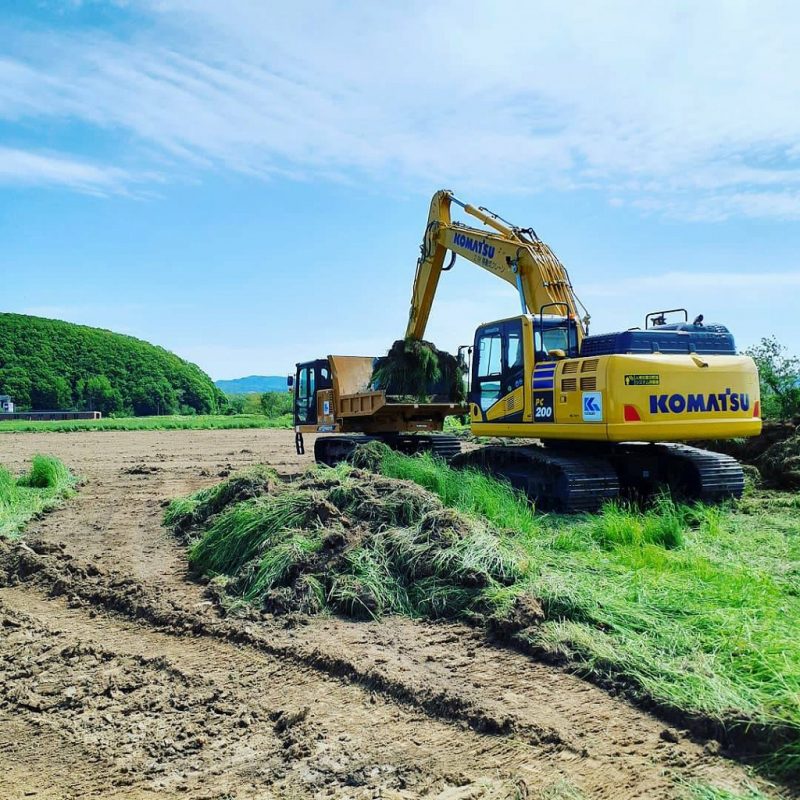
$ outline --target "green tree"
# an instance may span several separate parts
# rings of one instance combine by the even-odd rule
[[[21,410],[29,409],[31,405],[31,397],[32,383],[25,369],[14,366],[6,366],[0,370],[0,394],[9,395],[17,408]]]
[[[112,385],[107,376],[103,375],[95,375],[78,382],[79,403],[88,411],[99,411],[105,416],[121,411],[123,406],[121,395]]]
[[[746,351],[755,361],[759,371],[761,398],[761,413],[764,418],[774,418],[789,419],[800,415],[800,358],[788,355],[787,349],[774,336],[762,338],[759,344]]]
[[[132,396],[132,404],[135,414],[139,416],[167,415],[176,413],[178,409],[178,397],[175,391],[165,379],[155,380],[151,378],[144,380],[133,389]]]
[[[293,395],[288,392],[266,392],[261,395],[261,407],[264,414],[271,419],[292,412],[292,405]]]
[[[21,410],[34,405],[38,408],[88,406],[82,391],[93,377],[105,376],[118,395],[110,396],[98,387],[99,397],[88,401],[98,410],[97,402],[103,402],[105,414],[134,408],[133,393],[138,392],[139,407],[148,406],[153,414],[181,410],[203,413],[214,413],[226,406],[225,397],[201,369],[164,349],[134,338],[95,328],[24,315],[0,313],[0,393],[9,394]],[[149,390],[152,404],[141,390],[143,384],[151,381],[158,388]],[[164,382],[171,388],[164,391]]]
[[[72,392],[69,384],[64,377],[49,372],[37,376],[32,383],[31,395],[31,406],[37,410],[64,410],[72,407]]]
[[[232,414],[242,414],[244,411],[246,400],[246,396],[241,394],[231,394],[227,396],[227,413]]]

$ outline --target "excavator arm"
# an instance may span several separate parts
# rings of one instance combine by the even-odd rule
[[[459,201],[446,189],[434,194],[417,264],[406,338],[423,339],[441,273],[452,266],[456,255],[460,255],[515,287],[519,295],[522,313],[539,314],[547,306],[549,313],[570,315],[579,320],[577,327],[579,342],[587,332],[589,317],[580,318],[577,299],[572,288],[567,271],[549,247],[537,237],[533,230],[514,227],[487,211]],[[456,203],[468,214],[478,219],[493,230],[478,229],[451,220],[451,203]],[[445,266],[448,251],[452,260]]]

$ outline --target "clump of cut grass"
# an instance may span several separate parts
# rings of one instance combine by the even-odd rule
[[[70,474],[63,462],[53,456],[35,455],[32,460],[32,464],[29,473],[18,481],[18,485],[41,489],[58,487],[70,483]]]
[[[560,779],[555,782],[541,788],[534,796],[536,800],[587,800],[585,793],[566,780]]]
[[[506,483],[474,469],[455,470],[428,453],[413,457],[403,455],[380,442],[373,441],[357,448],[353,463],[378,472],[388,477],[412,481],[438,496],[446,506],[458,509],[462,513],[482,516],[497,527],[514,531],[518,534],[535,534],[540,530],[540,524],[526,496]]]
[[[260,464],[235,473],[221,483],[199,490],[188,496],[172,500],[167,507],[163,519],[164,524],[177,532],[185,533],[191,528],[202,524],[211,517],[217,514],[233,502],[257,497],[274,489],[279,477],[274,469]]]
[[[29,520],[57,506],[72,493],[75,481],[66,466],[59,460],[51,456],[35,455],[28,474],[16,479],[6,468],[0,467],[0,537],[16,538]]]
[[[755,787],[746,787],[741,790],[731,790],[706,784],[694,783],[686,785],[683,797],[687,800],[769,800],[768,796],[763,793]]]
[[[772,445],[756,459],[755,463],[766,483],[775,488],[800,489],[800,432],[793,436]]]
[[[372,377],[372,384],[383,390],[390,396],[410,397],[424,403],[432,397],[440,396],[448,402],[463,402],[465,398],[465,388],[463,378],[464,368],[457,358],[448,353],[439,350],[430,342],[408,338],[394,341],[386,356],[377,359]]]
[[[208,573],[234,575],[261,552],[281,542],[284,532],[314,525],[316,509],[313,494],[307,491],[281,493],[234,504],[214,520],[204,535],[191,546],[189,556],[191,562],[202,571]]]
[[[357,616],[379,616],[389,613],[436,617],[452,616],[482,604],[484,593],[518,578],[517,559],[506,537],[485,523],[444,507],[439,499],[412,483],[391,479],[342,465],[338,469],[316,468],[295,483],[245,501],[225,492],[226,508],[207,520],[201,536],[190,546],[189,559],[195,569],[209,576],[224,575],[229,578],[228,591],[274,610],[324,608]],[[167,521],[197,520],[197,497],[175,501],[168,511]]]

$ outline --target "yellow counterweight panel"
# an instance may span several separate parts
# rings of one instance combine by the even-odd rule
[[[684,441],[758,435],[761,428],[759,385],[756,367],[750,358],[741,356],[624,355],[620,354],[580,359],[569,359],[559,362],[554,375],[554,422],[547,424],[535,422],[481,422],[473,416],[472,432],[476,435],[595,441]],[[487,414],[487,421],[507,416],[502,399]]]
[[[759,384],[757,370],[751,358],[745,356],[651,355],[609,355],[606,376],[607,381],[609,440],[617,441],[635,438],[645,440],[689,440],[758,435],[761,429]]]

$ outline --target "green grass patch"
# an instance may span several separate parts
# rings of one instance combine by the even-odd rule
[[[687,785],[683,797],[687,800],[769,800],[768,796],[764,794],[754,787],[748,787],[741,790],[732,790],[713,786],[709,784],[702,784],[696,783]]]
[[[772,754],[768,766],[773,773],[800,775],[800,516],[800,510],[783,495],[753,493],[743,504],[683,506],[664,496],[646,510],[609,503],[600,514],[581,516],[540,515],[515,489],[480,472],[455,470],[428,456],[408,457],[371,443],[356,458],[361,467],[315,468],[305,478],[224,508],[201,525],[189,556],[196,569],[209,575],[226,575],[233,595],[272,608],[328,609],[365,617],[393,613],[432,617],[460,616],[483,621],[525,649],[562,662],[602,683],[620,684],[641,701],[713,727]]]
[[[54,457],[41,455],[35,455],[32,461],[30,472],[16,479],[7,469],[0,467],[0,536],[8,538],[16,538],[31,519],[59,505],[64,498],[69,496],[73,491],[75,480],[63,463]]]
[[[259,414],[244,414],[240,415],[215,415],[157,416],[118,418],[104,418],[97,420],[28,421],[22,420],[0,421],[0,433],[41,432],[121,431],[166,430],[248,429],[253,428],[277,428],[288,429],[292,427],[292,415],[286,414],[272,418]]]
[[[681,506],[664,497],[646,512],[611,504],[601,514],[581,518],[537,515],[511,488],[488,477],[457,471],[428,457],[412,459],[391,451],[382,451],[376,468],[386,475],[408,478],[436,493],[446,505],[485,516],[496,525],[516,531],[514,542],[523,551],[523,575],[513,588],[538,599],[546,619],[514,635],[529,648],[569,662],[581,672],[602,680],[625,681],[641,699],[743,731],[752,724],[788,743],[772,761],[777,771],[800,773],[800,533],[797,496],[767,495],[758,502],[750,498],[743,507]]]

